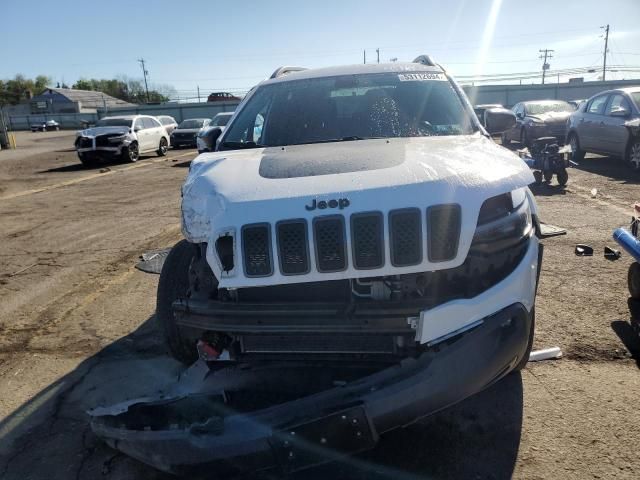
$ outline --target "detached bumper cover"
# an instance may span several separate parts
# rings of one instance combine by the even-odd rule
[[[399,364],[358,380],[311,395],[248,413],[241,413],[215,403],[213,397],[225,398],[224,390],[237,388],[242,376],[254,376],[250,381],[272,377],[286,379],[282,366],[275,366],[251,373],[228,369],[204,374],[209,387],[186,385],[167,397],[137,399],[124,404],[91,410],[93,431],[113,447],[158,469],[179,474],[193,473],[201,469],[239,472],[273,468],[292,471],[331,460],[339,456],[373,448],[380,434],[415,421],[452,405],[483,389],[510,372],[526,352],[533,314],[520,303],[515,303],[485,318],[480,325],[440,344],[417,358],[404,360]],[[185,425],[172,420],[182,401],[192,402],[210,397],[211,412],[203,412],[191,403],[184,403],[185,412],[198,410],[200,421]],[[164,422],[148,427],[139,419],[152,412],[148,418],[165,418]],[[187,372],[207,368],[197,363]]]

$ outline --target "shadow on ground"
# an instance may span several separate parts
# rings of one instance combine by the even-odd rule
[[[0,422],[0,478],[7,480],[65,478],[88,479],[168,479],[173,478],[112,450],[95,437],[88,426],[86,410],[97,405],[104,405],[162,391],[174,382],[183,367],[166,355],[151,317],[133,333],[118,340],[82,363],[74,370],[52,384]],[[383,435],[376,449],[357,456],[304,471],[288,477],[295,480],[339,479],[481,478],[506,479],[512,476],[518,452],[522,425],[523,395],[522,380],[520,374],[513,374],[487,390],[441,413],[403,429]],[[262,478],[281,478],[276,473]]]
[[[625,184],[640,184],[640,171],[634,170],[630,167],[621,159],[613,157],[590,157],[581,160],[576,168],[591,173],[599,175],[603,177],[618,181],[622,181]]]
[[[80,171],[88,171],[99,170],[108,167],[124,164],[129,164],[130,162],[123,161],[119,159],[115,159],[113,160],[104,160],[98,161],[94,164],[90,165],[84,165],[79,161],[76,163],[39,171],[37,172],[38,174],[71,172]],[[138,161],[143,161],[148,158],[153,158],[151,157],[145,157],[141,156]]]
[[[621,320],[614,321],[611,323],[611,327],[624,345],[627,350],[640,369],[640,300],[635,300],[629,297],[628,301],[628,305],[630,313],[630,318],[629,322]]]

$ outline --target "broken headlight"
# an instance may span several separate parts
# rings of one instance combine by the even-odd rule
[[[509,249],[529,238],[533,232],[531,210],[525,189],[521,188],[508,193],[490,198],[484,202],[480,210],[478,221],[471,248],[476,253],[489,254]]]

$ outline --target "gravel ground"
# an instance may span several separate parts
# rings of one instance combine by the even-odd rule
[[[27,133],[18,134],[18,151],[0,151],[0,427],[0,479],[123,479],[168,477],[108,448],[90,433],[84,412],[90,407],[140,395],[172,382],[182,367],[168,357],[155,332],[153,321],[157,278],[132,268],[140,252],[171,245],[179,239],[179,188],[194,150],[171,151],[165,159],[149,156],[132,165],[120,164],[83,169],[72,150],[73,132]],[[302,479],[336,478],[637,478],[640,464],[634,448],[639,438],[640,342],[631,330],[626,277],[630,256],[611,263],[601,256],[604,245],[613,245],[611,230],[630,221],[631,205],[640,199],[640,177],[613,158],[589,158],[571,172],[567,189],[545,185],[535,190],[543,221],[569,229],[567,235],[545,240],[545,255],[537,304],[537,329],[534,349],[560,345],[565,356],[560,360],[531,364],[520,374],[514,374],[479,395],[426,420],[384,436],[376,449],[366,454],[304,472]],[[594,257],[578,258],[572,253],[575,243],[588,243],[596,249]]]

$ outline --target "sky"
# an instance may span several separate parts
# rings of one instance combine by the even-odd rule
[[[640,0],[399,0],[337,1],[281,0],[232,2],[184,0],[92,1],[57,0],[53,1],[0,0],[0,80],[20,73],[31,77],[40,74],[50,76],[54,82],[71,84],[79,78],[143,77],[138,59],[145,58],[151,84],[171,84],[181,99],[196,96],[198,86],[203,97],[213,91],[244,92],[283,65],[314,67],[361,63],[366,49],[367,63],[377,61],[376,49],[380,48],[380,61],[410,61],[420,54],[429,54],[462,82],[472,76],[541,71],[540,49],[554,49],[549,63],[551,70],[588,67],[600,70],[594,73],[561,75],[560,81],[567,81],[571,75],[594,80],[601,74],[604,44],[602,25],[610,24],[608,65],[638,67],[636,72],[607,72],[607,79],[640,78]],[[541,82],[537,79],[525,79],[522,83]],[[547,82],[558,82],[554,74]]]

